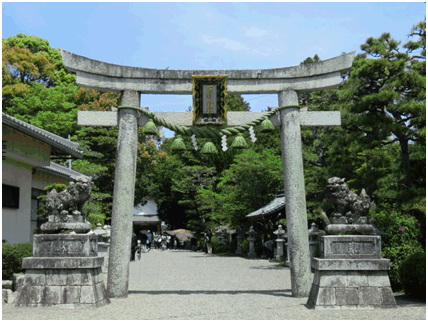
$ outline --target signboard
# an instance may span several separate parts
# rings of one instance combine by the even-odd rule
[[[193,91],[193,125],[199,126],[204,125],[226,125],[227,117],[226,119],[227,111],[226,99],[227,91],[227,76],[192,76]]]

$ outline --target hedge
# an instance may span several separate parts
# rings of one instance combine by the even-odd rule
[[[22,273],[25,271],[22,267],[22,258],[27,257],[31,257],[33,248],[31,243],[22,243],[13,245],[2,243],[2,280],[13,280],[13,273]]]

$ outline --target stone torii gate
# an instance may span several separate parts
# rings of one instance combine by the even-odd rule
[[[64,65],[68,70],[76,73],[76,84],[91,89],[121,93],[120,106],[127,106],[114,112],[78,112],[78,125],[89,126],[118,126],[117,149],[113,200],[111,242],[107,288],[108,296],[115,298],[128,296],[129,262],[131,243],[132,219],[131,213],[134,203],[138,134],[138,127],[146,124],[149,119],[137,111],[140,106],[140,94],[192,94],[192,75],[226,75],[228,79],[227,92],[239,94],[278,94],[278,107],[288,107],[281,109],[279,115],[269,116],[274,126],[281,126],[281,144],[284,181],[287,226],[290,249],[290,264],[292,291],[292,297],[308,297],[312,282],[307,231],[306,205],[300,125],[320,126],[340,125],[340,111],[326,112],[306,112],[298,108],[297,92],[321,90],[337,87],[340,83],[341,72],[351,68],[355,52],[348,53],[331,59],[310,64],[273,69],[233,70],[167,70],[122,66],[89,59],[60,49]],[[157,117],[161,117],[171,124],[186,126],[192,126],[192,112],[153,112]],[[259,118],[267,112],[227,112],[227,126],[242,125]]]

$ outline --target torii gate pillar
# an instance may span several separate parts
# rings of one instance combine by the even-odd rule
[[[128,296],[129,269],[130,261],[132,230],[132,211],[134,204],[138,139],[138,111],[134,109],[119,109],[118,122],[118,127],[117,150],[115,167],[114,188],[113,196],[111,242],[109,258],[108,272],[107,291],[109,298],[122,298]],[[140,107],[140,94],[136,91],[123,91],[121,98],[121,106]]]
[[[290,107],[280,111],[282,164],[283,164],[285,201],[290,261],[290,268],[292,291],[292,297],[308,297],[311,288],[312,278],[310,268],[309,245],[307,230],[306,201],[305,194],[304,172],[303,167],[300,121],[299,113],[300,109],[297,107]],[[278,93],[278,106],[298,106],[298,101],[297,93],[294,90],[283,91]]]

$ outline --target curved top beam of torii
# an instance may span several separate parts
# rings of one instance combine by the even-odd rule
[[[140,92],[146,94],[192,94],[192,75],[228,75],[228,92],[239,94],[273,94],[290,89],[298,92],[330,89],[338,86],[341,79],[341,72],[350,68],[354,59],[355,51],[326,60],[310,64],[301,64],[297,66],[271,69],[225,70],[176,70],[156,69],[125,66],[107,63],[91,59],[60,49],[64,65],[68,70],[76,73],[76,84],[82,87],[105,91],[116,92],[127,90]]]

